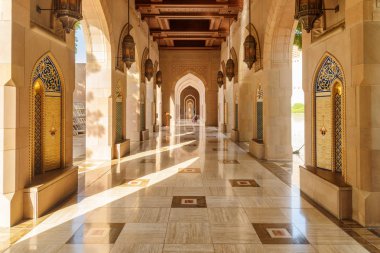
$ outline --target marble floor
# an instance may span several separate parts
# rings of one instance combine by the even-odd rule
[[[36,221],[28,221],[8,230],[0,230],[0,243],[6,252],[95,252],[160,253],[189,252],[198,253],[204,252],[227,253],[284,253],[288,252],[359,253],[369,252],[350,235],[301,196],[296,184],[286,183],[260,162],[251,157],[242,147],[232,142],[215,128],[209,128],[188,125],[177,127],[172,135],[165,128],[149,142],[133,143],[131,155],[120,160],[108,161],[83,161],[78,164],[80,172],[78,193],[57,209]],[[373,243],[380,245],[380,238],[373,234]],[[287,174],[292,164],[281,164]]]

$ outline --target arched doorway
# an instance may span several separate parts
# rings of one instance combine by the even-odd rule
[[[181,95],[186,89],[190,91],[190,90],[194,90],[198,93],[199,97],[198,102],[198,107],[199,123],[204,125],[206,121],[206,113],[205,90],[205,86],[201,79],[191,73],[189,73],[178,80],[175,87],[175,99],[174,104],[171,104],[171,115],[174,115],[174,122],[172,119],[171,124],[180,123],[181,117],[181,103],[184,104],[184,100],[185,96],[181,101]],[[183,115],[183,110],[182,113]]]

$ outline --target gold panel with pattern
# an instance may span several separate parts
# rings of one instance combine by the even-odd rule
[[[44,108],[43,141],[43,160],[44,172],[60,168],[61,158],[61,96],[53,96],[49,95],[45,95],[44,101],[45,103]]]

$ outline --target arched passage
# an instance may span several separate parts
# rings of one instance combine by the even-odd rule
[[[76,79],[83,80],[82,88],[84,94],[79,99],[83,105],[80,105],[77,113],[75,108],[79,105],[74,94],[74,136],[76,133],[75,125],[82,121],[82,127],[77,127],[85,132],[85,142],[81,141],[80,145],[85,145],[85,159],[111,159],[112,122],[112,103],[109,103],[109,99],[112,98],[112,67],[111,46],[110,41],[112,41],[110,31],[107,20],[108,15],[108,9],[106,3],[101,0],[83,0],[82,4],[83,14],[83,19],[81,22],[81,27],[84,37],[84,47],[86,58],[81,72],[76,72]],[[81,119],[76,119],[76,115],[81,115]],[[74,147],[75,145],[75,137],[74,139]]]
[[[206,91],[205,90],[205,86],[201,79],[191,73],[184,76],[178,80],[175,86],[175,98],[174,103],[175,104],[171,103],[171,115],[174,115],[174,119],[171,124],[179,123],[180,119],[181,111],[180,112],[181,106],[181,94],[186,88],[191,87],[195,89],[199,94],[199,120],[200,124],[205,124],[206,120],[206,108],[205,95]]]

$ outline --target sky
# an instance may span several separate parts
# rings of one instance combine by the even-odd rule
[[[77,51],[76,49],[75,62],[78,63],[86,63],[86,51],[84,35],[82,27],[82,25],[80,25],[75,31],[75,36],[77,41],[76,43]]]

